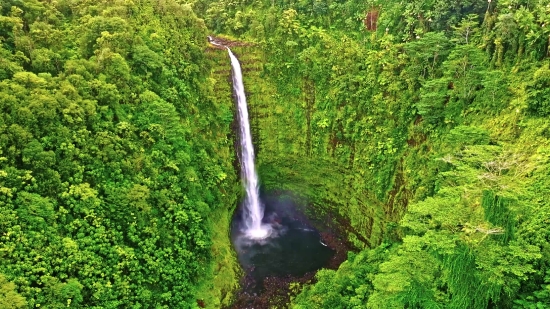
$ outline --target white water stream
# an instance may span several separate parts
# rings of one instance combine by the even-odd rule
[[[264,207],[259,196],[259,184],[254,162],[255,158],[254,149],[251,136],[247,102],[244,90],[241,67],[239,61],[228,47],[226,47],[231,61],[232,70],[233,88],[237,101],[241,155],[241,177],[245,191],[244,207],[243,212],[243,232],[248,238],[257,239],[262,239],[268,237],[271,233],[271,225],[262,223],[264,212]],[[209,40],[213,45],[224,46],[215,42],[209,36]]]

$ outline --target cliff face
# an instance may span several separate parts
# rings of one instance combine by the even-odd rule
[[[398,155],[399,143],[406,143],[407,138],[402,137],[400,141],[388,140],[389,131],[400,128],[380,129],[376,135],[373,122],[382,123],[387,120],[386,115],[396,111],[386,111],[384,107],[379,108],[380,114],[358,115],[354,108],[366,108],[367,102],[351,101],[344,97],[356,95],[350,92],[338,94],[344,102],[335,104],[334,91],[322,76],[313,77],[301,71],[306,67],[316,65],[300,63],[298,58],[295,63],[277,64],[269,50],[264,46],[233,47],[243,65],[244,78],[250,110],[253,138],[257,154],[258,168],[264,190],[288,190],[303,198],[311,214],[327,223],[331,221],[358,247],[379,243],[385,224],[400,217],[405,209],[408,191],[404,189],[403,171],[400,166],[402,158]],[[356,126],[361,127],[366,126],[372,129],[359,133],[355,138],[346,132]],[[408,120],[404,119],[400,126],[403,134],[407,134]],[[351,63],[356,55],[351,54],[345,61]],[[369,117],[370,123],[364,124],[361,119]],[[369,149],[377,149],[376,154],[369,153]],[[353,118],[344,117],[349,113],[354,114]],[[383,153],[392,154],[386,158]],[[342,69],[347,66],[339,63]]]

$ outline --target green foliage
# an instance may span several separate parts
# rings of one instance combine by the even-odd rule
[[[529,111],[536,115],[542,116],[546,116],[550,115],[550,107],[548,102],[550,102],[550,69],[549,65],[543,65],[535,72],[532,79],[529,83],[527,88],[528,98],[528,107]]]
[[[233,48],[243,63],[260,174],[265,188],[295,191],[314,207],[313,214],[335,218],[345,227],[348,238],[361,250],[335,271],[321,270],[316,285],[306,286],[292,303],[298,308],[540,308],[550,306],[548,217],[550,208],[549,157],[549,57],[550,11],[545,1],[339,1],[161,1],[32,1],[2,1],[0,19],[0,271],[2,306],[22,307],[159,308],[193,308],[202,299],[210,309],[229,304],[238,273],[226,233],[238,193],[229,129],[232,119],[227,60],[222,52],[205,49],[207,32],[225,33],[255,43]]]
[[[501,238],[505,243],[514,238],[514,231],[516,222],[514,222],[514,218],[510,213],[509,204],[511,203],[510,199],[499,196],[490,191],[484,191],[482,199],[482,205],[484,209],[485,216],[485,220],[496,226],[502,227],[503,229]]]
[[[350,253],[347,260],[340,267],[338,271],[330,270],[321,270],[315,275],[320,284],[305,286],[303,290],[293,301],[293,308],[364,308],[363,305],[373,292],[374,288],[372,279],[376,274],[380,272],[381,264],[393,250],[385,246],[381,246],[376,249],[369,251],[364,251],[358,254]]]
[[[0,308],[11,309],[25,308],[26,302],[24,297],[17,293],[16,288],[14,283],[7,281],[4,275],[0,273]]]
[[[547,94],[549,11],[545,1],[461,1],[376,1],[336,3],[269,1],[253,2],[200,1],[197,12],[206,12],[207,22],[217,32],[232,34],[257,43],[257,47],[237,47],[247,71],[245,75],[262,182],[269,189],[287,189],[301,194],[314,208],[313,214],[330,215],[346,226],[347,237],[363,251],[353,256],[336,271],[320,271],[314,285],[308,286],[292,301],[295,308],[531,308],[550,306],[547,295],[548,228],[542,225],[548,209],[548,148]],[[375,19],[376,29],[365,29],[369,18]],[[376,246],[384,240],[392,245]]]
[[[215,220],[229,216],[238,192],[231,145],[226,138],[231,120],[226,117],[230,99],[214,93],[210,70],[214,63],[204,55],[206,28],[187,5],[174,1],[144,1],[131,2],[47,1],[3,1],[0,19],[0,162],[0,300],[1,308],[83,308],[195,308],[199,287],[213,281],[218,271],[213,265],[223,259],[233,263],[231,252],[218,250],[214,257],[210,248],[226,247],[230,241],[214,231]],[[217,287],[228,292],[235,288],[236,272],[230,273]],[[203,293],[213,302],[224,295]]]

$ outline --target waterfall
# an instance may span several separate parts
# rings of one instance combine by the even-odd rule
[[[241,67],[239,62],[230,49],[226,47],[228,51],[231,62],[232,70],[233,88],[237,101],[240,139],[241,157],[241,176],[245,192],[245,197],[243,205],[243,217],[244,227],[243,231],[249,238],[260,239],[269,236],[271,229],[270,225],[262,224],[262,220],[264,212],[263,206],[259,197],[259,189],[258,176],[255,169],[255,158],[250,129],[248,110],[242,77]]]

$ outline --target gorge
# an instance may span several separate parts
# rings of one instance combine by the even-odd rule
[[[259,308],[275,305],[277,303],[269,300],[270,291],[266,291],[264,280],[279,281],[284,278],[285,283],[290,277],[299,280],[304,277],[310,277],[313,272],[323,267],[329,266],[329,261],[334,255],[334,250],[322,241],[319,232],[310,224],[308,219],[299,211],[289,195],[281,194],[272,194],[261,199],[260,188],[254,162],[254,149],[251,136],[247,102],[240,63],[229,47],[209,36],[208,41],[215,46],[227,49],[231,64],[232,83],[237,113],[241,179],[244,189],[244,196],[241,206],[233,217],[231,236],[239,261],[245,272],[243,288],[233,307],[238,308],[252,307]]]
[[[506,308],[550,308],[550,174],[550,45],[550,8],[544,0],[442,1],[355,0],[245,1],[213,0],[54,1],[36,0],[20,1],[7,0],[0,3],[0,308],[272,308]],[[241,154],[237,111],[227,50],[207,43],[209,34],[239,57],[246,93],[249,132],[255,152]],[[256,161],[242,173],[242,159]]]

